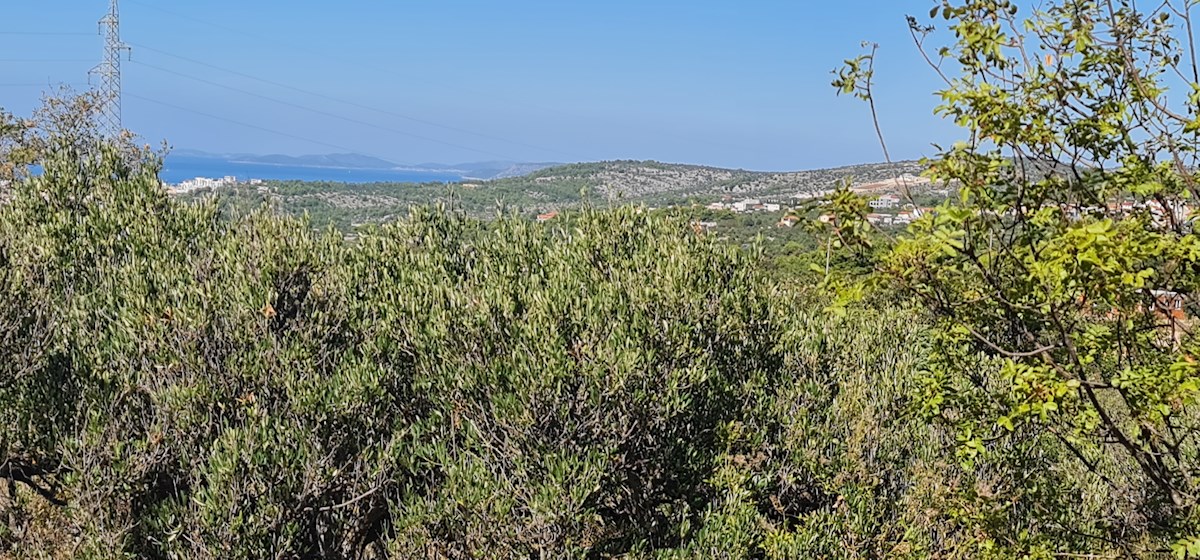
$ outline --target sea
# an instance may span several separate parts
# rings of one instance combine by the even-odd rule
[[[273,180],[329,181],[351,183],[394,182],[458,182],[465,179],[458,174],[432,171],[369,169],[353,169],[291,166],[229,161],[207,158],[167,155],[159,178],[169,184],[176,184],[199,177],[218,178],[233,176],[240,180],[250,180],[254,179]]]

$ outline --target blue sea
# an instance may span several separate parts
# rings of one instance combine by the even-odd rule
[[[230,162],[216,159],[169,155],[166,159],[160,177],[165,182],[175,184],[198,177],[219,178],[232,175],[240,180],[258,179],[275,180],[332,181],[351,183],[390,182],[457,182],[463,180],[461,176],[452,173],[397,170],[373,170],[283,166],[264,164]]]

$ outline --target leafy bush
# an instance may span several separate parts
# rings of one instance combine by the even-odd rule
[[[514,218],[483,223],[439,210],[416,210],[404,221],[368,230],[354,243],[264,209],[229,222],[213,203],[190,205],[167,198],[157,181],[153,155],[62,144],[53,149],[41,176],[20,181],[0,214],[0,414],[0,556],[17,558],[504,557],[1035,557],[1163,547],[1154,496],[1130,481],[1113,501],[1109,480],[1137,480],[1120,460],[1102,463],[1106,479],[1085,468],[1049,432],[1006,441],[967,456],[958,426],[924,420],[929,395],[956,395],[955,407],[984,400],[974,385],[929,385],[933,340],[925,313],[892,300],[827,316],[824,302],[792,284],[772,286],[754,269],[761,256],[693,232],[685,218],[628,209],[580,212],[549,228]],[[1003,380],[996,361],[965,355],[993,385]]]
[[[691,232],[686,223],[627,210],[582,213],[551,229],[508,218],[487,225],[438,211],[419,211],[400,223],[368,231],[354,245],[263,210],[231,223],[218,219],[216,205],[188,205],[169,200],[158,185],[151,156],[133,166],[112,150],[82,154],[65,145],[46,162],[44,175],[21,182],[0,214],[0,297],[5,308],[0,339],[11,358],[2,362],[0,455],[6,462],[8,524],[0,541],[15,556],[204,558],[413,556],[438,557],[618,554],[674,547],[685,539],[715,494],[710,479],[723,451],[722,429],[750,405],[747,398],[781,363],[767,288],[745,264],[749,257]]]
[[[968,471],[977,471],[980,460],[1005,465],[965,506],[967,520],[988,536],[980,550],[1007,554],[1052,554],[1090,540],[1093,548],[1115,547],[1129,557],[1171,552],[1180,557],[1200,557],[1200,452],[1195,437],[1199,427],[1200,372],[1193,318],[1200,262],[1196,232],[1198,99],[1200,69],[1192,25],[1196,3],[1169,0],[1149,7],[1127,0],[1104,2],[1051,2],[1027,13],[1011,0],[939,0],[929,16],[945,21],[947,45],[926,49],[925,41],[941,37],[935,27],[909,18],[912,35],[945,84],[937,112],[964,127],[965,140],[945,149],[927,167],[931,178],[959,192],[883,247],[876,267],[887,288],[924,303],[937,316],[937,331],[920,397],[927,418],[957,432],[959,458]],[[833,83],[843,91],[872,102],[873,47],[868,54],[848,61]],[[853,198],[836,201],[848,229],[866,225]],[[1080,486],[1102,488],[1112,498],[1105,508],[1090,501],[1097,492],[1080,492]]]

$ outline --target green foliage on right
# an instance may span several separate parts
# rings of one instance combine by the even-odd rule
[[[993,474],[989,489],[972,500],[972,520],[987,537],[981,550],[1004,555],[1049,556],[1064,552],[1070,541],[1030,531],[1030,524],[1053,520],[1099,551],[1114,547],[1127,557],[1169,552],[1180,558],[1200,558],[1200,367],[1197,363],[1196,296],[1200,289],[1200,239],[1195,228],[1200,199],[1196,170],[1200,168],[1200,67],[1192,22],[1197,2],[1170,0],[1149,6],[1126,0],[1049,2],[1026,14],[1010,0],[940,0],[929,15],[946,23],[946,46],[924,52],[944,83],[937,112],[962,127],[966,137],[928,162],[930,178],[955,187],[959,193],[877,250],[875,285],[928,306],[936,320],[918,402],[929,420],[956,432],[962,470],[980,476],[984,463],[1011,465],[1015,470]],[[1052,479],[1065,473],[1036,469],[1046,459],[1074,463],[1068,481],[1089,480],[1109,489],[1105,526],[1074,526],[1066,521],[1088,504],[1085,494],[1073,505],[1066,487]],[[871,67],[860,58],[848,60],[833,86],[870,100]],[[942,32],[909,18],[913,36],[920,48]]]

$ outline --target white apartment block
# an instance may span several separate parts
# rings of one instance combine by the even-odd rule
[[[894,208],[900,205],[901,199],[897,195],[891,194],[887,194],[874,199],[869,202],[870,207],[875,209]]]

